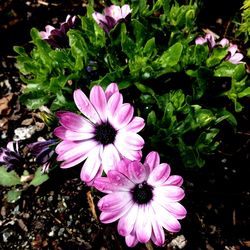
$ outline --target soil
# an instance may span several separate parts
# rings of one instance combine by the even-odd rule
[[[133,249],[138,250],[154,249],[227,250],[242,250],[250,248],[250,187],[249,183],[250,170],[249,166],[250,148],[250,123],[249,108],[237,115],[239,123],[234,136],[229,138],[225,136],[222,146],[218,152],[208,160],[206,166],[200,169],[186,169],[178,168],[173,171],[184,177],[184,187],[186,196],[182,203],[188,211],[187,217],[181,221],[182,229],[178,234],[172,234],[166,233],[166,244],[161,248],[150,245],[139,244]],[[107,225],[100,223],[98,219],[99,212],[95,205],[101,196],[101,194],[84,185],[79,178],[80,169],[76,167],[69,170],[57,169],[51,172],[49,180],[40,186],[27,188],[22,194],[21,198],[15,203],[8,203],[5,198],[8,188],[0,187],[0,250],[17,249],[43,249],[64,250],[73,249],[122,250],[129,249],[124,242],[124,238],[119,236],[116,229],[116,223]],[[32,26],[42,30],[46,24],[56,25],[60,22],[64,21],[67,14],[84,14],[85,2],[76,0],[58,1],[41,1],[37,0],[23,1],[6,0],[0,2],[0,99],[9,98],[8,105],[0,112],[0,147],[5,146],[6,142],[13,139],[15,128],[42,123],[36,115],[21,105],[18,100],[22,86],[18,71],[15,67],[15,54],[13,50],[14,45],[22,46],[30,42],[29,32]],[[217,7],[213,17],[211,14],[207,20],[207,27],[218,28],[217,18],[223,19],[219,30],[225,30],[224,26],[228,26],[231,18],[227,15],[223,16]],[[34,135],[45,137],[51,132],[42,127]],[[246,98],[245,105],[249,107],[250,100]],[[205,18],[201,19],[205,23]]]

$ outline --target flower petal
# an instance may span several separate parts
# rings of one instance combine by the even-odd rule
[[[97,112],[100,118],[103,122],[106,122],[107,120],[106,110],[107,102],[105,94],[103,88],[99,86],[95,86],[91,89],[90,94],[90,100]]]
[[[156,202],[152,202],[152,207],[153,209],[158,223],[164,227],[164,228],[170,232],[176,232],[180,231],[181,227],[181,226],[178,220],[172,215],[163,207],[157,203]]]
[[[100,199],[98,203],[98,208],[103,212],[108,212],[113,211],[120,210],[128,203],[132,200],[132,195],[128,192],[115,192],[110,194],[109,194]]]
[[[60,124],[67,129],[76,132],[84,132],[82,133],[89,132],[94,132],[94,126],[86,119],[82,116],[71,112],[57,112],[56,114],[59,119]]]
[[[79,89],[77,89],[76,91],[75,89],[73,96],[74,96],[74,100],[77,107],[85,116],[93,122],[98,124],[101,123],[101,122],[100,118],[95,109],[85,94]]]
[[[109,122],[112,124],[113,118],[117,112],[118,112],[122,105],[123,99],[122,95],[118,92],[114,93],[109,99],[107,105],[107,114]]]
[[[91,150],[90,154],[89,154],[87,159],[83,165],[81,171],[81,175],[80,173],[81,180],[87,183],[92,181],[97,175],[97,172],[98,174],[101,167],[102,169],[101,162],[101,158],[100,156],[103,149],[101,144]]]
[[[165,163],[162,163],[155,167],[153,170],[150,174],[147,182],[149,182],[147,183],[153,186],[156,186],[161,184],[165,182],[168,178],[171,170],[169,165]]]
[[[116,114],[112,121],[111,121],[115,128],[118,130],[126,126],[130,122],[132,118],[134,113],[134,109],[130,104],[126,103],[124,103],[120,108],[118,112]]]
[[[183,178],[181,176],[177,175],[173,175],[169,176],[169,177],[163,185],[165,186],[168,185],[181,186],[183,183]]]
[[[105,91],[105,94],[108,101],[109,99],[114,93],[119,92],[119,89],[117,84],[115,83],[110,83],[107,87]]]
[[[135,230],[137,238],[139,242],[144,243],[148,242],[151,237],[152,229],[150,215],[149,217],[148,205],[147,205],[143,204],[145,205],[140,205],[139,208],[138,214],[135,225]]]
[[[110,183],[114,183],[112,184],[118,188],[116,189],[129,191],[135,186],[133,182],[126,177],[126,176],[119,172],[115,170],[110,170],[107,174],[107,175],[109,179]]]
[[[129,132],[137,133],[143,129],[145,125],[145,122],[143,118],[139,117],[133,117],[133,118],[127,126],[120,130],[120,131],[124,131],[122,130]]]
[[[126,214],[129,209],[130,209],[134,202],[132,200],[127,203],[125,203],[123,207],[114,211],[108,212],[102,212],[100,216],[100,218],[101,222],[107,224],[107,223],[111,223],[119,219],[125,214]]]
[[[136,184],[142,183],[143,181],[147,180],[149,172],[149,169],[147,169],[147,166],[145,166],[141,163],[138,161],[134,161],[129,164],[128,169],[129,177],[132,182]]]
[[[151,238],[155,245],[156,244],[158,246],[162,246],[164,244],[165,240],[165,236],[163,228],[158,222],[156,218],[156,215],[152,207],[153,206],[149,206],[149,215],[151,219],[152,227],[152,233]]]
[[[135,203],[134,203],[130,210],[122,217],[120,219],[117,226],[118,232],[119,234],[123,236],[127,236],[131,233],[134,228],[134,227],[138,213],[138,208],[139,208],[137,204]]]
[[[142,156],[142,152],[141,151],[128,149],[121,141],[117,140],[115,140],[114,144],[117,149],[122,156],[132,161],[136,160],[140,160]]]
[[[132,231],[133,232],[129,235],[125,237],[125,241],[128,247],[134,247],[138,242],[137,238],[134,232]]]
[[[84,132],[86,133],[80,132],[82,133],[72,131],[67,129],[62,126],[59,126],[61,127],[57,127],[54,131],[54,134],[58,137],[63,140],[74,141],[84,140],[93,138],[95,136],[94,133],[90,132]]]
[[[135,133],[125,132],[118,131],[117,136],[116,134],[116,139],[115,139],[120,146],[121,148],[125,148],[128,150],[140,150],[143,148],[144,144],[144,139],[139,135]]]
[[[57,158],[58,161],[66,160],[70,160],[73,158],[77,158],[82,155],[88,154],[90,150],[97,146],[99,144],[93,140],[88,140],[86,141],[82,141],[73,143],[69,141],[63,141],[64,143],[62,148],[62,146],[58,146],[62,143],[58,144],[58,145],[55,150],[58,155]]]
[[[153,191],[154,195],[154,199],[167,201],[170,202],[174,202],[179,201],[184,198],[185,194],[183,189],[177,186],[156,186]]]
[[[127,15],[131,13],[131,10],[129,5],[127,4],[123,5],[121,8],[121,12],[122,18],[126,18]]]
[[[180,203],[176,202],[170,202],[172,203],[161,201],[160,201],[160,204],[166,209],[177,219],[182,219],[186,217],[187,212],[184,206],[183,207]]]
[[[106,174],[109,170],[114,170],[117,164],[120,160],[121,159],[120,155],[117,150],[113,144],[109,144],[104,147],[104,148],[102,156],[102,162],[103,168]]]
[[[158,153],[159,152],[151,151],[146,157],[144,164],[147,164],[150,168],[151,171],[157,166],[160,164],[160,157]]]

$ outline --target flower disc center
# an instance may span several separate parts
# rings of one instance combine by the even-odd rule
[[[115,139],[117,132],[108,122],[101,124],[96,126],[95,135],[95,140],[99,142],[105,146],[106,145],[113,143],[115,140]]]
[[[139,204],[145,204],[149,202],[152,198],[153,197],[152,186],[148,185],[146,181],[142,182],[144,183],[137,184],[133,190],[133,200]]]

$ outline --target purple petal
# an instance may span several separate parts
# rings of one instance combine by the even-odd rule
[[[202,37],[198,37],[197,39],[196,37],[195,44],[198,45],[202,45],[206,43],[208,41]]]
[[[108,177],[111,183],[114,183],[112,184],[118,188],[116,189],[129,191],[135,186],[134,183],[129,180],[126,176],[119,172],[115,170],[110,170],[107,174]]]
[[[127,18],[125,17],[131,13],[131,11],[130,6],[127,4],[123,5],[121,8],[121,12],[122,18]]]
[[[107,120],[106,110],[107,102],[105,94],[103,90],[100,86],[95,86],[91,89],[90,94],[90,100],[97,112],[103,122],[106,122]]]
[[[134,109],[130,104],[126,103],[120,107],[120,109],[115,116],[112,121],[112,123],[117,130],[118,128],[118,130],[126,126],[130,122],[132,118],[134,113]]]
[[[150,174],[147,182],[149,182],[147,183],[153,186],[157,186],[160,185],[165,182],[168,178],[171,170],[169,165],[165,163],[162,163],[154,168],[152,172]]]
[[[218,43],[223,47],[230,45],[229,44],[229,40],[225,38],[224,38]]]
[[[162,206],[155,202],[153,202],[152,205],[152,207],[154,211],[158,224],[162,225],[164,228],[170,232],[176,232],[180,231],[181,227],[181,226],[178,220],[172,215],[164,208]]]
[[[115,83],[110,83],[107,87],[105,91],[105,94],[108,101],[109,99],[114,93],[119,92],[119,89],[117,84]]]
[[[68,159],[65,161],[61,163],[60,167],[64,169],[72,167],[77,165],[82,162],[87,158],[88,154],[84,154],[77,157],[74,157],[70,159]]]
[[[116,170],[117,170],[121,173],[128,177],[129,177],[128,168],[128,167],[131,162],[132,161],[126,158],[122,158],[117,164],[116,166]]]
[[[149,169],[141,163],[138,161],[134,161],[129,164],[128,169],[129,177],[132,182],[136,184],[142,183],[143,181],[147,180],[149,172]]]
[[[107,22],[105,16],[97,12],[94,12],[92,15],[93,19],[95,20],[98,25],[102,22],[102,23],[106,23]]]
[[[163,185],[165,186],[168,185],[181,186],[183,183],[183,178],[181,176],[177,175],[173,175],[169,176],[169,177]]]
[[[154,195],[154,199],[161,200],[169,202],[174,202],[179,201],[184,198],[185,194],[183,189],[177,186],[156,186],[153,191]]]
[[[85,116],[93,122],[98,124],[102,122],[101,121],[100,118],[95,109],[85,94],[79,89],[77,90],[75,90],[73,96],[74,96],[74,100],[77,107]]]
[[[54,130],[54,134],[58,137],[63,140],[73,141],[84,140],[89,139],[94,137],[94,133],[81,133],[68,130],[61,126],[59,127],[58,127]]]
[[[160,164],[160,157],[158,153],[159,152],[151,151],[146,157],[144,164],[147,164],[150,168],[151,171],[157,166]]]
[[[118,92],[114,93],[109,99],[107,105],[107,110],[108,120],[112,123],[113,118],[117,112],[118,112],[121,107],[123,102],[123,98],[121,94]]]
[[[134,247],[138,242],[137,238],[134,232],[131,233],[131,234],[125,237],[125,241],[128,247]]]
[[[244,57],[243,54],[239,53],[235,53],[232,57],[230,57],[228,61],[229,61],[234,64],[242,63],[241,62],[241,61],[243,58]]]
[[[128,203],[131,201],[132,201],[132,195],[128,192],[116,192],[109,194],[100,199],[98,203],[98,208],[103,212],[109,212],[113,211],[120,210]]]
[[[111,223],[119,219],[125,214],[126,214],[129,209],[130,209],[133,204],[133,201],[129,201],[129,202],[124,204],[124,206],[119,209],[109,212],[102,212],[100,216],[100,218],[101,222],[107,224],[107,223]]]
[[[128,212],[122,217],[120,219],[118,223],[117,230],[118,228],[118,233],[123,236],[127,236],[131,233],[134,228],[135,223],[138,213],[138,206],[135,202],[134,204]]]
[[[117,150],[112,143],[108,145],[107,144],[104,148],[102,156],[102,162],[103,168],[106,174],[109,170],[114,170],[117,164],[120,160],[120,155]]]
[[[142,156],[142,152],[137,150],[131,150],[124,145],[125,144],[121,142],[123,141],[115,140],[114,144],[115,146],[122,156],[132,161],[136,160],[140,160]]]
[[[78,142],[72,143],[73,142],[63,141],[64,143],[61,145],[63,146],[58,146],[62,143],[58,144],[58,145],[55,150],[58,155],[57,160],[59,161],[66,160],[70,160],[74,158],[77,158],[82,155],[88,154],[90,151],[92,149],[98,145],[98,143],[93,140],[89,140],[89,141]]]
[[[135,225],[135,230],[137,238],[139,242],[144,243],[148,242],[151,236],[152,231],[151,220],[149,215],[149,211],[148,205],[140,205],[139,208],[138,214]]]
[[[143,148],[144,144],[144,139],[139,135],[135,133],[125,132],[118,131],[118,132],[116,136],[116,142],[117,140],[119,145],[120,143],[120,147],[125,148],[127,148],[127,150],[140,150]]]
[[[181,204],[177,202],[173,202],[169,203],[169,202],[166,203],[161,201],[161,203],[160,204],[166,209],[177,219],[182,219],[186,217],[187,212],[185,208]]]
[[[120,6],[112,5],[111,6],[104,9],[104,13],[106,16],[110,16],[111,17],[117,21],[122,18],[121,11],[121,10]]]
[[[149,214],[151,218],[152,228],[152,233],[151,238],[155,245],[156,244],[158,246],[162,246],[164,244],[165,240],[165,236],[164,231],[162,227],[158,222],[156,218],[156,215],[152,207],[153,206],[149,206]]]
[[[134,117],[127,126],[120,130],[123,131],[123,130],[126,131],[136,133],[137,133],[143,129],[145,125],[145,122],[143,118],[139,117]]]
[[[93,186],[98,190],[105,193],[111,193],[117,191],[121,191],[120,188],[118,188],[111,183],[109,179],[106,177],[98,177],[94,179]]]
[[[101,160],[100,156],[102,149],[102,145],[95,147],[88,156],[87,160],[85,162],[82,167],[80,176],[82,181],[86,182],[87,183],[93,180],[97,175],[100,171],[99,171],[102,166],[101,165]]]
[[[85,132],[89,133],[90,132],[94,132],[95,130],[93,125],[86,119],[82,116],[71,112],[57,112],[57,114],[56,114],[59,119],[60,124],[69,130],[73,130],[72,131],[81,133],[81,132],[85,133]]]

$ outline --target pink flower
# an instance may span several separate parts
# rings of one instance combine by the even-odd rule
[[[163,228],[171,232],[178,232],[181,227],[178,219],[183,219],[186,215],[186,210],[179,202],[184,196],[184,190],[180,187],[183,182],[182,176],[174,175],[170,175],[171,170],[169,165],[165,163],[160,163],[160,158],[158,152],[150,152],[147,156],[144,165],[138,161],[132,161],[125,159],[121,160],[117,165],[115,170],[111,170],[107,173],[107,177],[100,177],[96,178],[93,185],[99,190],[108,194],[102,198],[98,203],[98,207],[102,212],[99,219],[104,223],[112,223],[118,220],[118,234],[125,236],[126,244],[130,247],[135,246],[138,242],[145,243],[151,239],[156,245],[160,246],[164,244],[165,237]]]
[[[104,10],[104,15],[97,12],[94,12],[92,15],[94,19],[101,28],[104,29],[105,32],[108,32],[115,27],[116,24],[122,20],[124,20],[131,12],[130,6],[127,4],[126,4],[121,7],[120,6],[112,5],[110,7],[106,7]]]
[[[241,61],[244,58],[243,54],[237,52],[238,50],[238,46],[234,44],[231,44],[227,38],[224,38],[217,42],[215,42],[215,35],[214,35],[211,33],[207,33],[204,38],[202,37],[200,37],[196,38],[195,43],[197,45],[202,45],[207,43],[208,46],[210,50],[217,46],[227,47],[228,49],[228,53],[224,60],[229,61],[234,64],[245,63]]]
[[[76,21],[76,16],[70,17],[72,16],[68,15],[67,14],[66,21],[60,24],[60,28],[58,29],[57,29],[50,25],[45,26],[45,31],[40,31],[39,33],[42,39],[47,41],[52,47],[57,48],[65,48],[69,47],[69,43],[67,35],[66,35],[69,30],[70,29],[74,28]]]
[[[99,86],[95,86],[90,90],[90,99],[79,89],[74,91],[74,100],[78,108],[84,116],[70,112],[58,112],[59,121],[61,126],[55,129],[54,134],[62,140],[56,147],[57,161],[65,161],[61,164],[61,168],[67,168],[72,167],[86,160],[82,166],[81,175],[81,179],[87,183],[92,181],[96,176],[101,175],[102,171],[108,172],[111,168],[112,170],[116,164],[123,157],[133,160],[137,160],[141,158],[141,150],[144,144],[143,138],[137,134],[144,126],[144,120],[139,117],[134,117],[134,108],[128,103],[123,103],[123,97],[119,91],[117,84],[112,83],[104,90]]]

